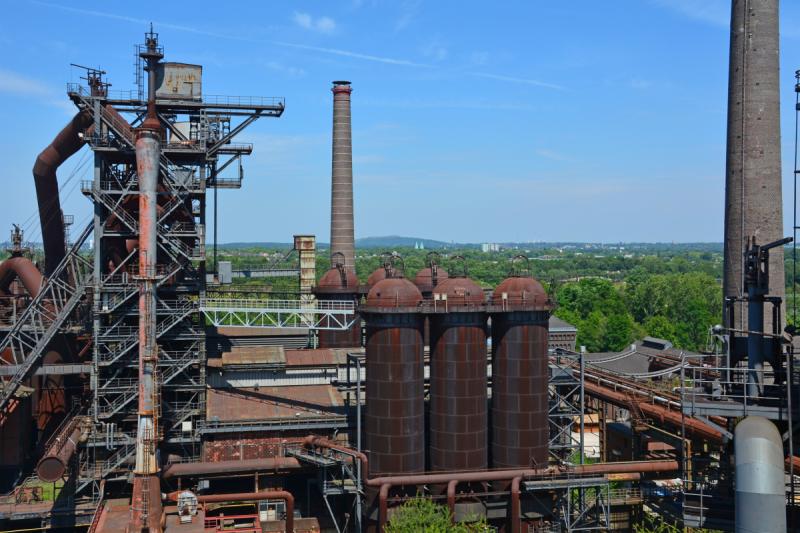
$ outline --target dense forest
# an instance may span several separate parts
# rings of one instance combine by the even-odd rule
[[[706,348],[709,327],[720,322],[722,305],[721,291],[722,255],[719,245],[702,246],[637,245],[632,250],[624,245],[567,245],[556,248],[512,248],[486,253],[472,247],[437,250],[439,264],[448,271],[466,273],[486,288],[493,288],[514,269],[527,271],[541,281],[557,303],[555,314],[578,327],[578,343],[593,352],[616,351],[647,335],[668,339],[678,347],[694,350]],[[258,248],[221,249],[219,259],[232,261],[235,269],[261,265],[290,266],[296,259],[282,251]],[[411,278],[430,260],[431,252],[410,247],[386,250],[399,255],[406,276]],[[357,274],[362,282],[382,264],[384,251],[378,248],[358,249],[357,258]],[[318,252],[317,275],[321,276],[330,266],[327,251],[323,249]],[[291,291],[286,280],[271,280],[275,291]],[[241,280],[240,284],[259,285],[265,282],[257,280]]]
[[[362,283],[382,262],[383,253],[397,253],[407,277],[413,278],[417,271],[426,266],[432,253],[437,254],[437,261],[446,270],[466,273],[486,288],[492,288],[510,274],[512,267],[524,270],[540,280],[557,303],[555,314],[578,327],[578,343],[593,352],[616,351],[646,335],[667,339],[680,348],[699,350],[706,347],[709,327],[721,322],[722,245],[713,243],[675,244],[594,244],[564,243],[556,245],[510,245],[497,252],[482,252],[476,245],[455,245],[439,248],[434,252],[409,246],[390,248],[360,246],[357,251],[357,274]],[[235,269],[250,268],[296,268],[298,256],[286,244],[220,246],[217,259],[231,261]],[[235,279],[235,287],[284,294],[297,292],[297,280],[293,278]],[[792,285],[794,273],[791,247],[786,247],[786,318],[794,324]],[[331,265],[327,250],[322,246],[317,253],[317,277],[321,276]],[[214,271],[211,249],[209,245],[209,271]],[[34,259],[41,259],[41,250],[34,246]],[[524,260],[512,260],[521,255]]]

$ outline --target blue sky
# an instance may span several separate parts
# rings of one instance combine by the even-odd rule
[[[220,192],[220,241],[289,241],[293,233],[313,233],[328,241],[332,79],[352,80],[356,232],[359,237],[396,234],[466,242],[495,241],[722,241],[729,0],[512,1],[507,2],[343,0],[339,2],[221,2],[5,1],[0,27],[0,109],[5,125],[0,131],[4,207],[0,213],[0,232],[15,222],[32,221],[31,239],[38,236],[31,168],[37,155],[75,111],[65,95],[65,82],[79,80],[70,62],[103,67],[115,89],[133,88],[133,49],[152,19],[169,60],[203,64],[205,94],[284,96],[288,104],[283,118],[258,120],[239,139],[256,143],[247,165],[244,189]],[[782,108],[786,229],[791,229],[794,72],[800,65],[800,4],[782,2]],[[65,200],[65,211],[80,221],[90,215],[92,206],[75,188]],[[74,170],[83,152],[62,165],[61,179]],[[88,166],[78,167],[78,177],[91,178]]]

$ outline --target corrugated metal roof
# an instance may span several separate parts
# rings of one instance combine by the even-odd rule
[[[230,352],[222,352],[222,366],[241,365],[254,365],[261,364],[286,365],[286,356],[283,346],[231,346]]]
[[[207,419],[212,420],[226,421],[243,420],[259,420],[281,418],[317,417],[329,414],[342,414],[344,402],[338,390],[330,385],[310,385],[306,386],[293,386],[246,388],[221,390],[209,389],[207,400]]]

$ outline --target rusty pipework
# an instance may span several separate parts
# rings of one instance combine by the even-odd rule
[[[82,147],[84,141],[82,134],[92,123],[91,115],[85,111],[80,111],[73,118],[58,134],[51,143],[38,156],[33,168],[33,176],[35,184],[45,259],[45,275],[50,276],[66,254],[64,225],[59,196],[59,188],[56,173],[59,166]]]
[[[274,472],[275,473],[301,469],[302,467],[296,458],[289,457],[273,457],[248,460],[235,460],[212,462],[175,463],[166,466],[162,473],[162,479],[168,479],[186,477],[243,474]]]
[[[672,473],[679,469],[679,461],[671,460],[657,460],[653,461],[642,461],[599,463],[588,465],[575,465],[566,470],[556,467],[549,467],[538,469],[527,469],[493,470],[470,472],[458,472],[435,474],[424,474],[401,476],[391,476],[368,479],[365,484],[370,487],[380,487],[379,494],[379,530],[381,530],[386,522],[388,510],[388,497],[390,489],[395,486],[412,486],[459,483],[478,482],[512,482],[516,478],[538,478],[552,476],[560,474],[581,475],[606,475],[636,473]],[[452,491],[453,505],[455,496],[455,486]]]
[[[361,476],[362,480],[369,478],[369,463],[367,455],[363,453],[332,441],[323,437],[313,435],[309,435],[303,439],[302,446],[309,448],[313,447],[332,450],[340,452],[358,459],[361,464]]]
[[[55,438],[45,454],[36,465],[36,473],[39,479],[46,482],[55,482],[61,479],[66,472],[68,463],[76,451],[79,444],[85,442],[91,429],[91,425],[86,423],[85,419],[75,419],[66,426],[63,433]]]
[[[520,485],[522,478],[517,476],[512,479],[511,488],[511,529],[512,533],[520,533]]]
[[[12,257],[0,263],[0,293],[9,294],[9,287],[15,278],[19,278],[23,286],[32,298],[35,298],[40,292],[45,278],[31,260],[25,257]]]
[[[146,117],[141,125],[141,129],[153,131],[157,131],[161,129],[160,121],[158,120],[156,106],[156,73],[159,61],[164,57],[162,52],[158,45],[158,34],[153,32],[151,24],[151,31],[145,35],[145,50],[138,55],[146,61],[146,69],[148,73],[148,89],[147,112]]]
[[[159,171],[160,145],[158,134],[152,131],[139,130],[136,145],[137,174],[139,181],[139,367],[139,388],[135,475],[131,517],[129,531],[160,531],[161,514],[160,485],[156,452],[158,444],[157,399],[159,394],[156,379],[158,349],[156,331],[157,316],[156,308],[157,226],[157,191]],[[149,78],[155,78],[152,70]]]
[[[681,413],[673,411],[663,406],[642,401],[638,402],[638,406],[647,417],[675,428],[680,428],[683,422],[688,433],[693,436],[719,443],[723,442],[723,434],[714,428],[692,417],[682,417]],[[583,383],[586,394],[623,407],[629,406],[630,398],[625,394],[587,380]]]
[[[271,500],[274,499],[283,500],[286,505],[286,511],[285,530],[288,532],[294,532],[294,497],[289,491],[283,490],[269,490],[260,492],[218,494],[198,495],[197,499],[199,503],[216,503]],[[167,495],[168,500],[174,502],[178,502],[178,496],[183,491],[175,491]]]

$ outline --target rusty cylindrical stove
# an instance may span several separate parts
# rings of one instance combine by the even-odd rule
[[[494,291],[489,309],[492,322],[492,468],[542,467],[547,465],[549,432],[547,415],[548,409],[547,389],[548,375],[548,321],[552,305],[541,284],[531,277],[512,276],[500,283]]]
[[[487,467],[488,426],[487,413],[487,376],[486,317],[483,289],[468,277],[453,277],[439,283],[433,290],[433,303],[428,316],[431,326],[430,392],[430,471],[456,471],[481,470]]]

